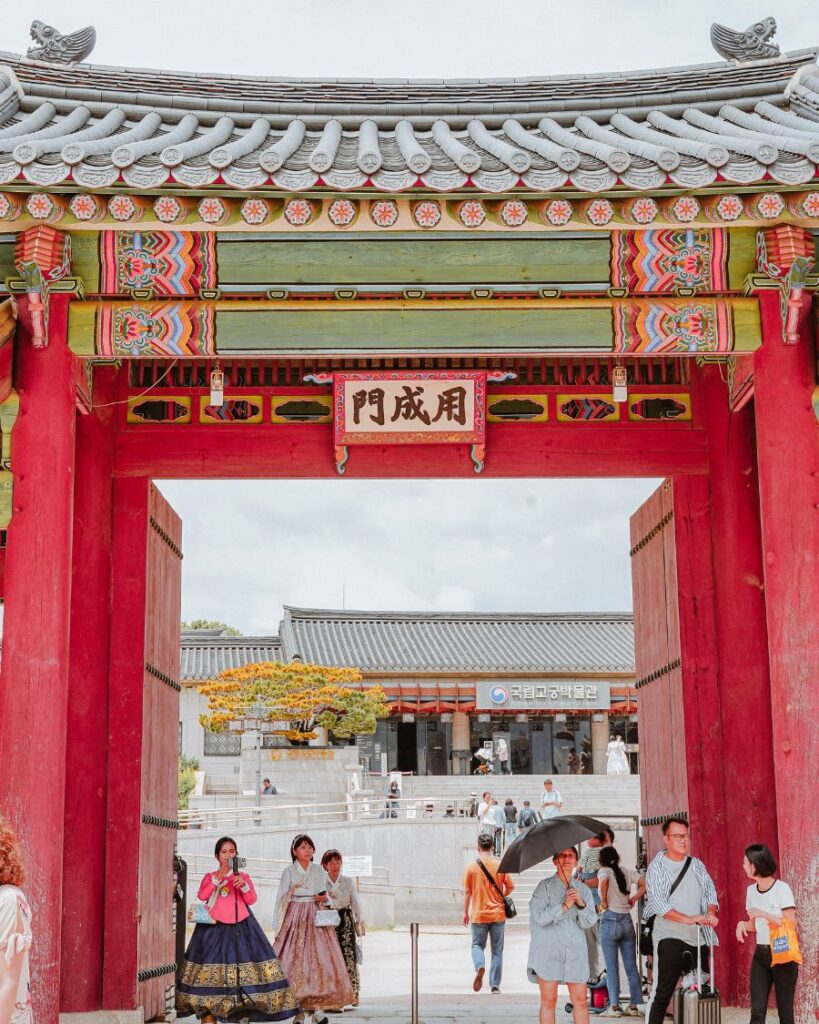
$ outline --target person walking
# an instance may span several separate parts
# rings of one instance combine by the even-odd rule
[[[332,920],[333,915],[319,918],[319,911],[326,911],[328,900],[328,880],[324,869],[313,861],[315,845],[309,835],[299,834],[292,841],[290,850],[291,862],[282,873],[274,914],[274,926],[277,930],[275,941],[279,956],[302,1009],[311,1013],[313,1024],[326,1020],[325,1010],[342,1010],[356,1000],[336,932],[337,920]]]
[[[590,837],[587,842],[587,848],[583,853],[576,873],[580,879],[590,889],[595,909],[599,907],[600,899],[597,875],[599,868],[599,854],[605,837],[603,832],[596,836]],[[589,965],[589,984],[593,986],[597,982],[599,975],[599,961],[600,957],[599,936],[599,918],[592,926],[584,931]]]
[[[360,998],[360,980],[358,966],[358,938],[364,935],[365,929],[362,909],[353,879],[342,874],[343,863],[340,851],[332,849],[325,852],[321,860],[321,865],[327,873],[327,892],[330,899],[330,905],[339,913],[340,921],[336,928],[336,932],[355,997],[352,1006],[358,1006]]]
[[[176,986],[176,1010],[181,1015],[195,1014],[206,1024],[227,1020],[236,1006],[237,964],[239,984],[251,993],[254,1005],[242,1014],[252,1021],[278,1021],[299,1019],[298,1001],[289,984],[282,966],[264,932],[249,908],[257,902],[257,893],[248,873],[236,870],[237,848],[235,840],[226,836],[217,841],[214,852],[218,868],[203,876],[196,897],[206,905],[213,923],[197,923],[184,956]]]
[[[22,855],[16,835],[7,822],[0,817],[0,1022],[12,1024],[33,1024],[33,1017],[29,969],[29,951],[32,945],[31,910],[22,888],[25,881],[25,872]]]
[[[497,742],[497,758],[502,776],[511,774],[511,770],[509,760],[509,750],[508,745],[505,739],[499,739]]]
[[[485,829],[487,824],[486,820],[487,812],[491,808],[492,800],[491,792],[487,791],[482,794],[482,798],[477,808],[477,827],[479,833]]]
[[[631,916],[632,907],[645,894],[645,881],[638,871],[621,867],[619,854],[613,846],[605,846],[599,850],[600,869],[598,874],[600,905],[602,915],[599,921],[599,938],[603,951],[609,1000],[609,1010],[605,1015],[610,1017],[635,1016],[640,1013],[643,1003],[641,981],[637,970],[635,929]],[[620,1009],[620,975],[618,957],[622,958],[629,986],[630,1002],[624,1010]],[[633,895],[632,887],[637,887]]]
[[[500,857],[502,853],[502,849],[506,819],[504,810],[499,804],[497,800],[493,798],[491,811],[494,825],[493,837],[494,841],[494,851],[496,856]]]
[[[563,806],[561,794],[555,788],[551,779],[544,780],[544,788],[541,794],[541,814],[544,819],[547,819],[558,816]]]
[[[750,974],[751,1024],[764,1024],[771,987],[773,985],[780,1024],[794,1024],[794,998],[798,975],[798,960],[772,965],[771,927],[780,926],[785,919],[796,925],[796,907],[793,893],[789,885],[781,879],[776,878],[777,864],[769,848],[761,844],[753,844],[744,851],[743,867],[752,884],[747,888],[746,899],[747,920],[742,920],[737,924],[736,937],[741,944],[754,933],[756,940]]]
[[[523,805],[518,816],[517,825],[519,832],[523,832],[532,825],[536,823],[536,814],[530,805],[530,801],[524,799]]]
[[[386,808],[388,817],[394,819],[399,817],[401,795],[401,790],[397,780],[393,779],[390,783],[387,794]]]
[[[626,751],[626,745],[619,733],[611,736],[607,748],[607,774],[618,776],[630,774],[630,767]]]
[[[582,881],[573,882],[571,876],[578,863],[578,851],[571,846],[552,857],[557,873],[540,881],[534,891],[530,903],[530,942],[527,970],[528,979],[538,985],[540,994],[539,1024],[554,1024],[559,984],[567,984],[573,1009],[574,1024],[588,1024],[587,981],[589,970],[586,943],[582,932],[595,923],[596,915],[590,890]]]
[[[644,915],[646,922],[653,917],[653,936],[654,954],[651,991],[648,1004],[648,1024],[662,1024],[678,980],[697,963],[699,928],[704,945],[700,949],[702,968],[707,972],[710,961],[709,948],[717,944],[716,932],[719,907],[715,886],[702,861],[690,855],[690,833],[686,819],[673,816],[665,819],[662,827],[665,849],[654,857],[647,870]]]
[[[506,798],[504,806],[505,826],[505,844],[507,845],[514,840],[516,836],[517,820],[517,809],[512,798]]]
[[[504,940],[506,916],[503,898],[514,890],[514,883],[509,875],[499,872],[499,860],[492,856],[492,838],[485,834],[480,834],[477,843],[478,859],[468,865],[463,875],[464,905],[463,926],[471,925],[471,951],[475,974],[472,988],[476,993],[482,989],[485,970],[485,950],[488,938],[491,946],[489,978],[490,989],[493,994],[499,994],[502,977]]]

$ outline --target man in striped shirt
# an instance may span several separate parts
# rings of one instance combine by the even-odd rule
[[[661,1024],[679,979],[696,965],[698,933],[703,944],[701,952],[703,970],[708,970],[708,947],[718,944],[714,930],[717,924],[719,908],[715,886],[702,861],[690,855],[690,833],[687,821],[682,818],[670,817],[663,823],[664,850],[654,858],[648,868],[646,879],[647,895],[644,919],[654,918],[653,932],[654,954],[652,991],[649,999],[648,1024]]]

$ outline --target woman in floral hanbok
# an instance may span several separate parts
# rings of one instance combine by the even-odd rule
[[[333,908],[339,912],[340,919],[336,932],[355,996],[354,1006],[358,1006],[360,995],[360,982],[358,966],[359,950],[359,939],[365,931],[362,909],[353,879],[342,874],[342,857],[339,851],[332,849],[323,854],[321,864],[327,873],[328,885],[328,894]]]
[[[293,839],[290,852],[292,863],[283,870],[276,905],[273,927],[278,927],[275,944],[282,965],[302,1009],[311,1013],[313,1024],[326,1021],[325,1010],[339,1011],[355,1002],[355,996],[336,933],[337,915],[323,924],[328,902],[328,880],[324,869],[313,861],[316,846],[308,835],[300,834]]]
[[[33,1018],[29,978],[29,952],[32,942],[31,911],[21,888],[25,879],[21,853],[15,834],[4,820],[0,818],[0,1022],[14,1024],[33,1024]]]

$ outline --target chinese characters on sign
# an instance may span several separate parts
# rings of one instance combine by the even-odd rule
[[[434,371],[356,372],[312,375],[308,380],[318,383],[334,383],[334,438],[336,465],[339,473],[343,473],[348,457],[348,445],[364,445],[450,443],[469,445],[475,472],[482,471],[485,456],[486,414],[486,381],[502,381],[513,375],[504,372],[465,370],[461,371]]]
[[[610,682],[576,680],[517,681],[476,682],[476,708],[484,710],[610,709]]]

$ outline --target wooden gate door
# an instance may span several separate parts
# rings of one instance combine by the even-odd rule
[[[173,862],[176,836],[178,800],[179,698],[181,590],[181,520],[154,486],[150,487],[147,556],[141,795],[138,956],[138,1002],[143,1006],[146,1021],[164,1013],[174,984],[175,956],[175,909],[173,901]]]
[[[692,836],[692,852],[702,856],[707,847],[714,880],[724,878],[724,765],[717,671],[708,477],[686,476],[666,480],[630,519],[636,675],[638,696],[642,817],[650,858],[663,847],[660,823],[664,817],[679,812],[688,818]]]

